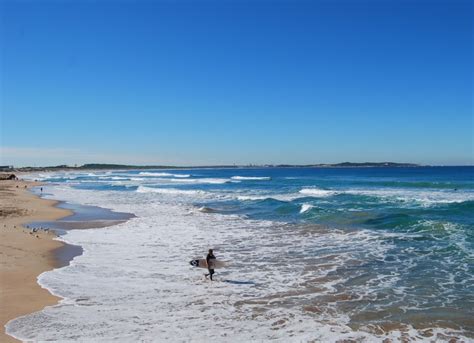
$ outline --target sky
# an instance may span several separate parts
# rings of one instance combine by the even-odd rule
[[[473,63],[473,5],[472,1],[340,0],[168,1],[85,0],[25,1],[0,0],[0,164],[39,166],[63,164],[108,163],[186,165],[231,164],[297,164],[375,161],[389,161],[444,165],[474,164]]]

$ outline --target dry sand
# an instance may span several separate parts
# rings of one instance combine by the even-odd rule
[[[37,282],[38,275],[48,270],[54,269],[60,265],[60,261],[55,258],[54,250],[64,245],[60,242],[52,239],[57,236],[52,232],[39,231],[34,233],[22,226],[33,221],[45,221],[54,220],[71,214],[70,210],[55,208],[56,201],[41,199],[30,192],[26,189],[39,184],[31,182],[15,181],[0,181],[0,321],[2,328],[0,335],[0,342],[17,342],[14,338],[5,334],[5,324],[10,320],[19,316],[40,310],[46,306],[56,304],[59,299],[52,295],[46,290],[40,287]]]

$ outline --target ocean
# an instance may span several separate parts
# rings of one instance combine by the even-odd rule
[[[75,204],[90,205],[136,215],[127,222],[105,228],[67,231],[60,239],[83,248],[83,253],[65,267],[44,273],[37,279],[40,284],[62,299],[59,304],[10,321],[7,326],[8,333],[23,340],[142,341],[267,341],[310,341],[335,342],[343,339],[364,342],[379,342],[384,339],[418,341],[474,341],[474,167],[416,167],[412,168],[265,168],[146,170],[65,172],[33,174],[28,177],[46,182],[42,196]],[[217,270],[214,283],[204,279],[204,269],[193,268],[189,263],[191,259],[204,257],[209,248],[213,248],[217,258],[230,262],[227,268]]]

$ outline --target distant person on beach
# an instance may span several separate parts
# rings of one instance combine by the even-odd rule
[[[43,192],[43,188],[41,186],[40,191],[41,189],[41,194]]]
[[[213,249],[209,249],[206,259],[207,264],[209,273],[204,275],[206,276],[205,277],[209,276],[211,281],[213,280],[213,274],[215,273],[214,269],[211,268],[213,261],[210,260],[216,260],[216,258],[213,253]]]

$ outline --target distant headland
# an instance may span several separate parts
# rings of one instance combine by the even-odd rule
[[[343,163],[329,164],[310,164],[304,165],[282,164],[272,164],[258,165],[254,164],[244,165],[214,165],[192,166],[151,165],[137,165],[115,164],[93,163],[78,166],[62,165],[53,166],[31,167],[0,166],[0,171],[5,172],[25,172],[48,171],[68,170],[69,171],[92,170],[133,170],[137,169],[141,170],[146,169],[191,169],[214,168],[300,168],[383,168],[406,167],[421,167],[422,165],[410,163],[382,162],[341,162]]]

